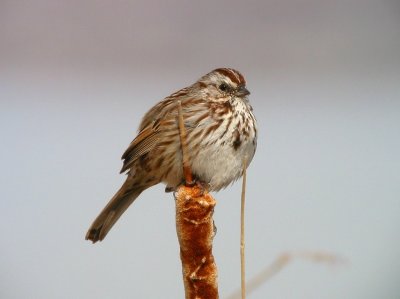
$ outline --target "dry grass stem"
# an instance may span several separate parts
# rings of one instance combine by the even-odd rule
[[[244,157],[243,162],[243,174],[242,183],[241,204],[241,223],[240,244],[241,268],[241,299],[245,299],[246,295],[245,266],[245,205],[246,183],[246,179],[247,159],[248,158]]]
[[[189,164],[189,156],[187,143],[186,136],[186,129],[185,129],[183,116],[182,107],[181,101],[178,101],[178,118],[180,137],[182,154],[183,172],[186,183],[186,185],[192,185],[193,183],[192,173]]]
[[[284,253],[282,254],[263,270],[252,278],[247,284],[247,294],[249,294],[258,288],[278,273],[283,269],[291,262],[296,259],[304,259],[312,262],[321,263],[331,264],[335,265],[340,264],[345,264],[348,262],[346,260],[336,255],[329,253],[318,251],[300,251],[298,252]],[[236,299],[240,298],[240,291],[236,291],[226,298],[228,299]]]

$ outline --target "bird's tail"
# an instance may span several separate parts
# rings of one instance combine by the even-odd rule
[[[90,240],[94,243],[98,241],[102,241],[113,226],[116,222],[126,210],[142,192],[150,186],[145,186],[139,185],[132,181],[133,178],[128,176],[126,181],[101,212],[94,221],[90,227],[86,235],[86,240]]]

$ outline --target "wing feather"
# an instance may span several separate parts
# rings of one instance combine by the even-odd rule
[[[159,139],[160,131],[156,129],[152,126],[151,126],[142,130],[138,135],[131,143],[121,158],[125,161],[124,162],[123,166],[120,172],[124,172],[129,169],[136,160],[141,156],[147,153],[153,149],[157,143]]]
[[[134,163],[138,159],[145,154],[151,151],[167,134],[171,134],[171,131],[178,133],[176,98],[182,95],[187,95],[189,89],[185,88],[171,95],[160,102],[149,111],[145,115],[140,126],[140,131],[136,138],[131,143],[121,158],[125,161],[124,162],[121,173],[129,169]],[[196,111],[195,106],[198,109],[203,108],[207,108],[206,103],[203,99],[194,100],[190,98],[187,98],[183,103],[184,112],[190,111],[192,112]],[[188,124],[187,127],[190,132],[192,125]],[[190,118],[185,120],[190,122]]]

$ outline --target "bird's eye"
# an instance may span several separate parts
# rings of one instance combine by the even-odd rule
[[[229,87],[226,83],[223,83],[219,85],[219,89],[224,92],[228,91]]]

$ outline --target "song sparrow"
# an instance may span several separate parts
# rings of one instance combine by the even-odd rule
[[[114,224],[134,200],[146,189],[161,182],[167,185],[166,190],[172,190],[183,182],[182,158],[178,124],[178,113],[177,102],[181,101],[184,121],[187,137],[187,146],[189,154],[189,165],[196,180],[207,185],[210,191],[217,191],[233,182],[243,175],[243,158],[247,156],[247,167],[251,161],[256,150],[257,134],[256,121],[247,97],[250,93],[245,87],[246,82],[243,76],[238,71],[228,68],[219,68],[205,75],[192,85],[174,93],[157,104],[146,113],[139,127],[139,133],[122,156],[123,162],[122,172],[129,171],[125,182],[95,220],[87,232],[86,238],[94,242],[103,240]]]

